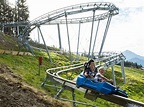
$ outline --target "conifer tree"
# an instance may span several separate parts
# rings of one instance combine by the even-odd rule
[[[11,6],[10,8],[9,2],[6,0],[1,0],[0,3],[0,20],[1,24],[11,22],[13,21],[13,10]],[[3,32],[6,33],[11,34],[12,32],[12,28],[8,27],[5,27],[1,26],[1,31],[3,28]]]
[[[28,7],[26,3],[26,0],[17,0],[16,5],[15,9],[16,7],[15,12],[15,22],[21,22],[22,23],[28,21],[29,16],[29,12]],[[19,32],[22,32],[25,27],[24,26],[20,26],[19,28]],[[18,35],[18,32],[17,33]]]
[[[3,27],[2,25],[3,23],[18,22],[23,22],[28,21],[29,16],[29,12],[28,7],[26,3],[26,0],[18,0],[16,1],[16,5],[15,7],[11,7],[10,3],[6,0],[0,0],[0,23],[1,27],[0,25],[0,30],[4,32],[5,33],[11,34],[13,33],[13,29],[10,25],[10,27]],[[19,30],[20,33],[24,28],[24,26],[21,26],[18,28]],[[16,27],[16,34],[18,34],[18,31]]]

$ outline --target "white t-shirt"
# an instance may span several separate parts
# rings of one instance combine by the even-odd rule
[[[100,82],[104,81],[102,80],[104,79],[100,78],[104,76],[102,74],[98,72],[95,77],[96,80]]]

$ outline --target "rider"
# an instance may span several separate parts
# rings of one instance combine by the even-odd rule
[[[95,63],[93,59],[89,60],[86,64],[85,62],[84,67],[85,67],[83,75],[87,78],[94,79],[95,75],[96,75],[97,69],[95,66]]]
[[[85,62],[84,67],[85,67],[83,75],[87,78],[91,79],[93,82],[105,82],[103,81],[108,82],[112,84],[113,84],[113,80],[107,78],[103,75],[104,73],[104,68],[102,67],[99,68],[97,73],[97,68],[95,67],[95,63],[93,59],[89,60],[86,64]]]
[[[113,84],[113,80],[107,78],[103,75],[104,73],[104,68],[102,67],[100,67],[97,74],[96,73],[95,79],[96,79],[100,82],[105,82],[103,81],[108,82],[112,84]]]

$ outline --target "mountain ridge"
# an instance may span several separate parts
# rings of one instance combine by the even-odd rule
[[[127,61],[131,62],[136,63],[143,66],[144,68],[144,56],[139,55],[129,50],[124,50],[126,51],[122,52],[126,58],[126,62]]]

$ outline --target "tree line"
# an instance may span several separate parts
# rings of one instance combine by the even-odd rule
[[[140,63],[140,65],[136,63],[127,61],[125,61],[124,64],[126,67],[130,67],[140,69],[143,67]]]
[[[28,21],[29,16],[29,12],[28,7],[26,1],[27,0],[18,0],[14,3],[16,4],[9,4],[11,3],[7,0],[0,0],[0,23],[1,27],[0,25],[0,30],[6,34],[14,34],[15,32],[16,36],[18,34],[17,30],[21,31],[24,27],[25,26],[20,26],[19,28],[9,27],[3,26],[4,24],[5,23],[13,22],[11,23],[18,22],[23,22]]]

